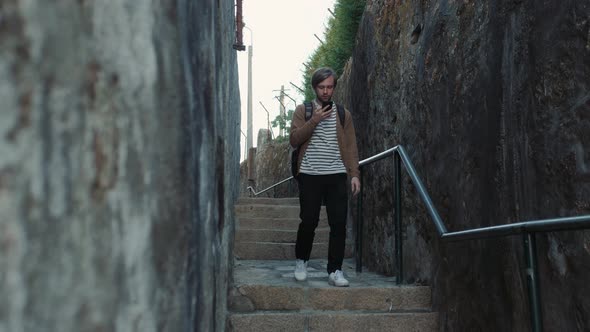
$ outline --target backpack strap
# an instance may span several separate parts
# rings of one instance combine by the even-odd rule
[[[312,116],[313,107],[312,102],[308,101],[306,102],[304,102],[305,108],[305,121],[308,121]]]
[[[341,125],[344,127],[345,119],[345,109],[342,105],[338,104],[336,104],[336,106],[338,113]]]

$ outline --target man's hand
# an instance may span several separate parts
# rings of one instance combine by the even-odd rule
[[[354,176],[351,180],[351,189],[353,196],[356,196],[360,191],[360,182],[359,178],[355,177]]]
[[[314,110],[312,116],[312,120],[317,123],[321,122],[322,121],[330,116],[332,110],[330,105],[327,106],[323,108],[319,108]]]

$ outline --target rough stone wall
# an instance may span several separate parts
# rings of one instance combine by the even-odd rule
[[[224,331],[227,287],[231,270],[229,257],[233,235],[233,201],[237,196],[239,152],[239,104],[236,57],[232,47],[234,40],[233,1],[170,0],[148,1],[122,0],[113,2],[73,1],[7,0],[0,4],[0,213],[0,331]]]
[[[258,146],[256,152],[255,173],[255,179],[254,183],[248,183],[247,174],[247,166],[245,162],[242,163],[241,182],[240,194],[248,197],[249,193],[245,188],[249,185],[255,185],[255,190],[259,192],[291,176],[291,166],[290,162],[291,154],[291,148],[288,141],[279,143],[271,141]],[[298,188],[295,180],[291,180],[276,187],[260,195],[262,197],[273,197],[277,198],[290,197],[298,197]]]
[[[257,180],[256,184],[258,191],[265,189],[291,176],[291,147],[288,141],[279,143],[274,142],[270,142],[258,148],[256,168]],[[264,196],[277,197],[298,197],[298,188],[295,180],[291,180],[276,187],[268,191]]]
[[[448,229],[452,231],[513,222],[590,213],[590,2],[577,0],[555,1],[401,1],[369,0],[357,37],[357,44],[345,76],[339,83],[339,99],[353,110],[362,159],[399,144],[406,148],[441,214]],[[443,331],[530,331],[522,237],[515,237],[442,244],[407,176],[404,181],[405,277],[410,281],[433,284],[434,309],[439,311]],[[590,329],[590,285],[590,230],[537,234],[544,321],[546,331],[581,331]],[[364,181],[365,240],[363,261],[371,268],[387,273],[395,273],[394,263],[392,175],[391,162],[381,162],[368,169]],[[411,36],[419,25],[421,34]]]

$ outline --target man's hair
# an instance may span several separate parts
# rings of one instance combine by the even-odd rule
[[[315,70],[312,76],[311,83],[312,83],[312,87],[315,89],[319,83],[320,83],[331,76],[334,77],[334,86],[336,86],[337,82],[337,77],[338,79],[336,72],[332,69],[328,67],[323,67],[316,70]]]

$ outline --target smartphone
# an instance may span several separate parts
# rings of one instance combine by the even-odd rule
[[[333,106],[333,101],[329,101],[327,102],[322,102],[322,108],[324,108],[329,105],[330,107],[325,110],[326,111],[330,111]]]

